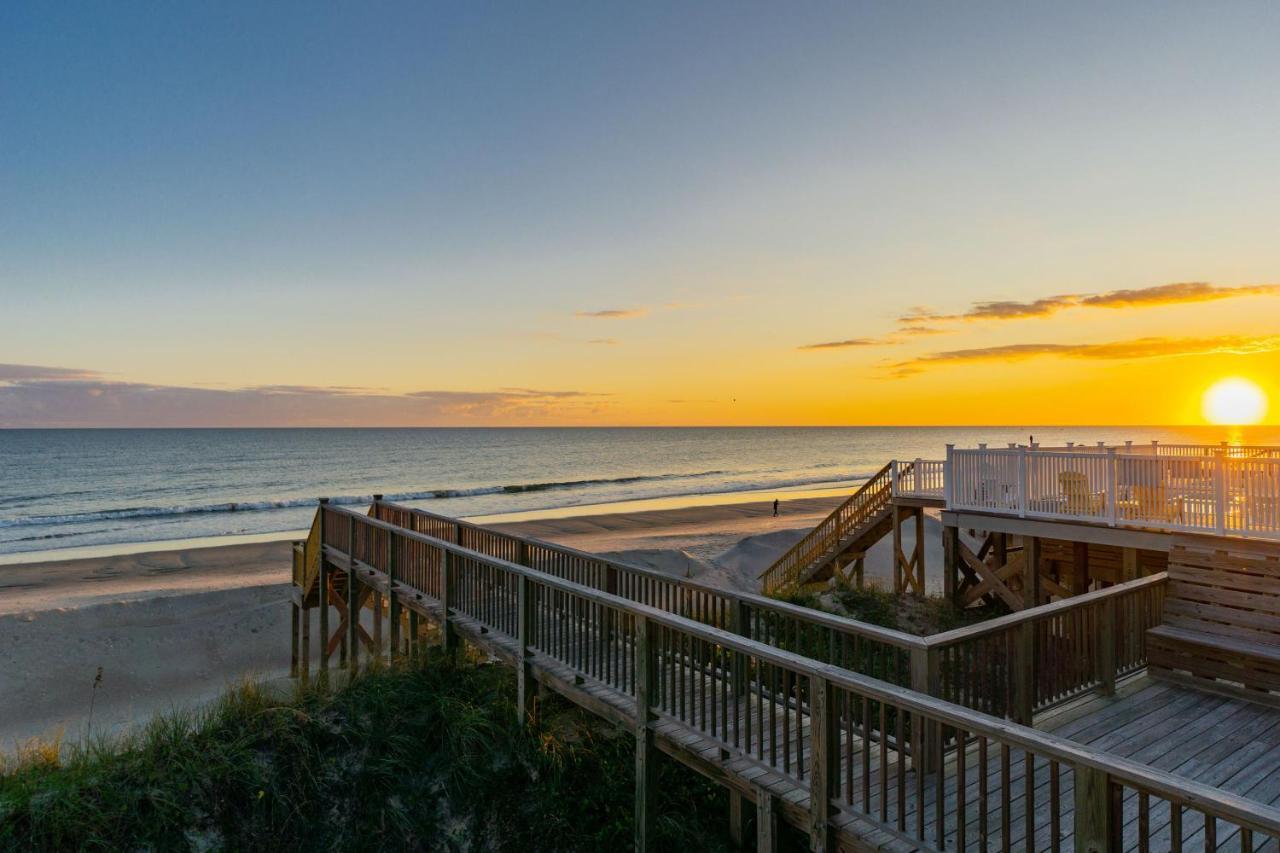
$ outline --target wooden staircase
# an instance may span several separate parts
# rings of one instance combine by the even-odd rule
[[[789,592],[805,584],[829,579],[834,572],[853,562],[859,561],[866,550],[890,531],[893,525],[892,482],[892,461],[881,469],[808,534],[760,575],[763,593],[773,595]]]

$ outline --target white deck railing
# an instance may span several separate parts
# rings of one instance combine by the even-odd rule
[[[897,460],[892,461],[892,495],[898,497],[941,500],[945,495],[945,476],[946,464],[945,460],[927,460],[919,458],[907,461]]]
[[[949,449],[945,465],[947,508],[1038,518],[1079,521],[1154,529],[1272,538],[1280,538],[1280,448],[1253,446],[1152,445],[1110,447]]]

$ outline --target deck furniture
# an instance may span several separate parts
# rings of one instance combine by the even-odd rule
[[[1065,497],[1066,512],[1075,515],[1097,516],[1102,514],[1105,501],[1105,493],[1091,491],[1088,475],[1077,471],[1062,471],[1058,478],[1061,490]]]
[[[1280,547],[1267,543],[1182,536],[1171,545],[1168,573],[1170,581],[1164,607],[1162,624],[1148,631],[1147,641],[1151,672],[1158,677],[1280,705]]]

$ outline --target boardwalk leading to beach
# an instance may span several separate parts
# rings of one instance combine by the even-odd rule
[[[1274,849],[1280,811],[1099,749],[999,719],[734,633],[732,613],[686,612],[692,599],[673,595],[666,610],[608,591],[635,581],[606,575],[596,587],[527,567],[536,543],[509,536],[493,542],[515,559],[485,553],[347,510],[323,506],[317,523],[315,596],[332,603],[340,621],[335,633],[322,624],[322,667],[345,636],[351,665],[359,665],[360,649],[400,649],[425,617],[441,626],[447,647],[463,639],[514,666],[522,715],[534,712],[537,683],[636,733],[637,847],[644,850],[653,816],[648,807],[655,751],[663,752],[728,786],[738,804],[757,803],[761,847],[773,849],[776,819],[805,829],[814,849],[1178,849],[1179,842],[1204,849],[1206,837],[1219,849]],[[372,635],[347,615],[370,605],[376,616]],[[591,567],[567,551],[556,558],[569,575]],[[460,538],[460,525],[437,530]],[[323,624],[331,608],[319,608]]]

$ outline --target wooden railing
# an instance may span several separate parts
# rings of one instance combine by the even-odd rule
[[[1181,849],[1186,841],[1211,850],[1227,844],[1251,851],[1258,839],[1280,839],[1280,810],[1057,737],[755,641],[726,630],[343,509],[323,507],[323,556],[332,565],[377,576],[393,600],[428,598],[445,634],[474,629],[473,638],[511,649],[521,685],[527,684],[525,669],[558,667],[626,698],[637,736],[637,773],[645,773],[656,726],[687,733],[733,757],[746,758],[808,790],[809,836],[816,847],[828,850],[833,818],[846,811],[908,834],[930,849],[964,849],[970,841],[1002,848],[1057,849],[1066,837],[1077,851]],[[637,781],[637,818],[647,786]],[[358,664],[354,643],[350,664]]]
[[[728,590],[684,578],[673,577],[653,569],[631,565],[578,550],[379,500],[370,508],[370,515],[383,521],[529,567],[539,571],[706,624],[722,628],[778,648],[798,652],[821,661],[856,670],[902,686],[911,684],[911,651],[923,648],[921,637],[844,618],[759,595]]]
[[[1280,539],[1280,456],[1231,456],[1221,450],[1211,456],[1191,454],[1169,456],[1123,452],[1111,447],[1102,452],[1084,449],[1053,451],[1029,448],[964,450],[948,448],[948,509],[1165,530]]]
[[[932,694],[967,707],[1030,724],[1034,714],[1093,690],[1112,693],[1118,678],[1146,667],[1146,630],[1160,623],[1167,578],[1165,572],[925,638],[932,676],[937,682]]]
[[[786,552],[760,575],[763,591],[767,594],[775,594],[788,590],[802,580],[815,562],[835,549],[842,540],[873,520],[888,507],[892,496],[893,463],[888,463],[802,539]]]

